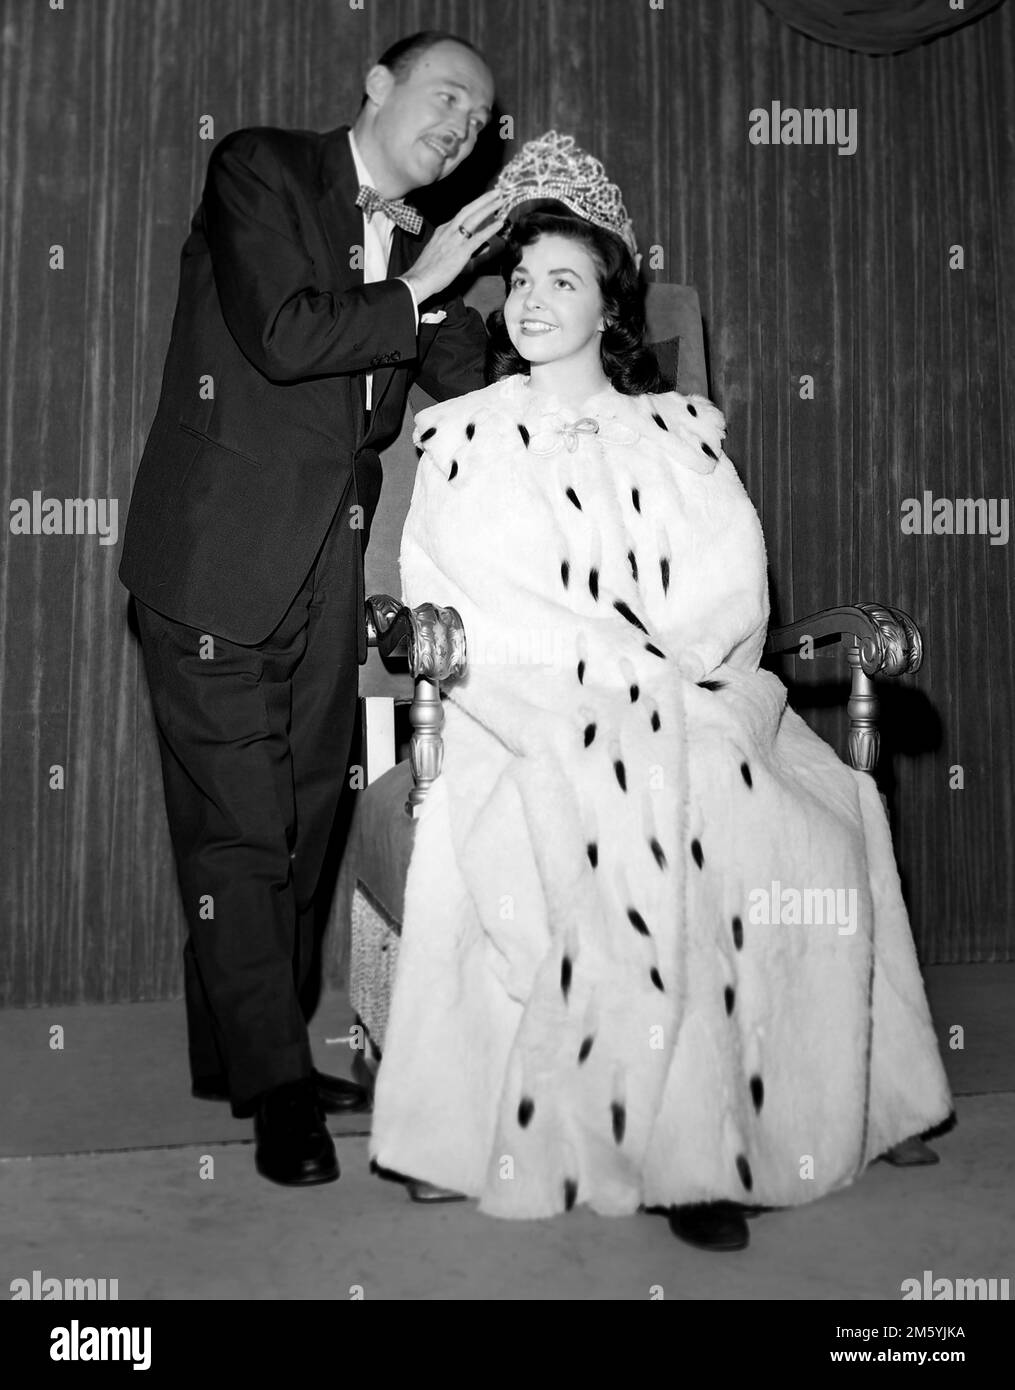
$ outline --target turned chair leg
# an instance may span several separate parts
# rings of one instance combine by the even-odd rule
[[[877,765],[880,749],[880,733],[877,725],[880,709],[874,681],[862,669],[859,639],[846,651],[851,671],[851,692],[847,707],[850,720],[848,744],[851,763],[855,769],[873,775]],[[891,1148],[881,1157],[894,1166],[930,1166],[940,1161],[936,1152],[918,1136],[911,1136]],[[886,800],[883,794],[881,798],[887,812]]]
[[[854,769],[873,775],[877,765],[880,748],[880,736],[877,724],[880,708],[873,679],[865,673],[862,667],[859,641],[855,639],[853,645],[847,649],[847,659],[851,668],[851,692],[847,707],[850,720],[848,739],[849,756]]]
[[[414,784],[408,795],[406,810],[414,818],[418,817],[427,791],[440,774],[443,762],[443,744],[441,733],[445,718],[442,706],[439,682],[419,676],[415,682],[415,694],[408,716],[412,730],[410,745],[410,759]]]

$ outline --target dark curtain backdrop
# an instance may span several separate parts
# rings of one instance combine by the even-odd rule
[[[622,184],[654,278],[696,284],[704,307],[714,397],[729,417],[728,445],[766,526],[776,617],[873,597],[906,608],[925,628],[927,664],[887,697],[884,779],[918,946],[925,962],[1012,958],[1012,548],[977,536],[901,535],[903,498],[1011,497],[1013,401],[1010,345],[1015,251],[1015,15],[1009,3],[956,32],[896,57],[869,57],[821,45],[743,0],[433,0],[201,0],[3,0],[0,100],[0,380],[5,498],[117,498],[122,535],[133,473],[154,411],[175,296],[178,257],[212,144],[199,138],[201,117],[213,116],[215,138],[249,123],[329,128],[355,113],[363,70],[393,38],[421,27],[450,27],[488,52],[517,143],[552,126],[575,134]],[[4,527],[0,645],[0,769],[2,804],[2,998],[12,1003],[161,997],[179,991],[182,929],[146,689],[116,572],[119,549],[92,536],[16,535]],[[785,106],[857,109],[858,150],[749,143],[749,111]],[[796,694],[832,738],[841,720],[822,707],[839,668],[815,660]],[[64,247],[64,269],[50,268],[51,246]],[[814,377],[814,400],[800,399],[803,375]],[[949,268],[952,246],[961,246],[965,268]]]
[[[872,54],[891,54],[907,51],[924,42],[976,20],[1004,0],[923,0],[814,0],[758,0],[770,10],[800,32],[834,46]]]

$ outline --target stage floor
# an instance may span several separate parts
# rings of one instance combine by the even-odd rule
[[[193,1101],[187,1091],[182,1003],[7,1011],[1,1016],[3,1152],[0,1168],[4,1239],[0,1256],[0,1291],[17,1278],[117,1278],[120,1299],[348,1299],[355,1285],[370,1299],[648,1299],[660,1287],[666,1299],[899,1299],[903,1280],[924,1276],[1008,1278],[1015,1289],[1015,1009],[1015,965],[936,967],[925,975],[956,1099],[958,1125],[933,1142],[942,1159],[938,1166],[899,1170],[878,1162],[853,1186],[811,1205],[754,1219],[750,1249],[726,1257],[697,1251],[675,1240],[659,1216],[606,1220],[580,1208],[560,1220],[516,1223],[482,1217],[470,1202],[428,1208],[410,1203],[400,1185],[380,1180],[368,1171],[366,1115],[333,1123],[343,1175],[338,1183],[299,1191],[272,1186],[254,1172],[250,1122],[234,1120],[226,1106]],[[312,1029],[318,1066],[348,1075],[348,1006],[340,996],[326,997]],[[64,1028],[64,1050],[49,1050],[49,1029]],[[949,1029],[964,1028],[964,1049],[948,1048]]]

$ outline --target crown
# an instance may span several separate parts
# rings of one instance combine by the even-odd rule
[[[522,203],[535,199],[554,199],[563,203],[578,216],[620,237],[633,256],[637,256],[637,247],[630,218],[624,205],[619,188],[608,180],[601,162],[576,146],[574,138],[551,130],[524,145],[502,170],[494,187],[507,195],[503,211],[505,216]]]

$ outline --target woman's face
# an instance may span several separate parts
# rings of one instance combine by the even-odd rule
[[[604,322],[597,264],[582,244],[565,236],[546,233],[524,249],[521,260],[513,271],[504,310],[505,325],[512,343],[522,357],[534,364],[554,362],[585,353],[599,361],[600,335]]]

